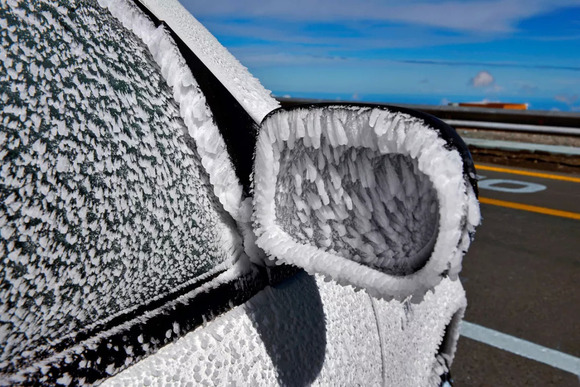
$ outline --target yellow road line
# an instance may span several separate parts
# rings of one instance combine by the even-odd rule
[[[550,174],[545,173],[533,172],[503,168],[498,167],[486,166],[477,164],[475,165],[478,170],[482,170],[498,172],[528,176],[550,179],[567,181],[571,182],[580,183],[580,178]]]
[[[492,199],[491,198],[479,197],[480,204],[481,203],[493,205],[509,208],[544,214],[568,218],[580,220],[580,213],[571,212],[530,205],[500,200]]]

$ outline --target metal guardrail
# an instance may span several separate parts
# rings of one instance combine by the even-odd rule
[[[522,110],[495,109],[489,108],[408,104],[386,103],[370,103],[378,105],[389,104],[426,112],[439,118],[451,125],[466,128],[471,128],[525,132],[576,136],[580,136],[580,113],[570,112]],[[291,105],[325,102],[336,102],[327,100],[284,98],[278,98],[283,107],[293,106]]]
[[[442,120],[453,127],[460,127],[480,129],[487,129],[507,131],[528,132],[533,132],[545,134],[559,134],[576,136],[580,136],[580,128],[549,126],[522,124],[518,124],[498,122],[488,122],[464,120]]]

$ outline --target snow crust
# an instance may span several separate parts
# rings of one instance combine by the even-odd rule
[[[139,0],[161,20],[165,21],[171,28],[198,57],[212,72],[252,117],[258,125],[268,113],[279,107],[279,103],[272,97],[270,91],[265,89],[257,79],[251,75],[247,68],[242,65],[213,35],[182,6],[178,0]]]
[[[175,48],[162,29],[157,29],[118,1],[111,7],[124,14],[135,29],[148,37],[149,48],[93,0],[76,4],[65,0],[39,3],[1,0],[0,15],[0,192],[0,263],[2,267],[0,302],[0,374],[16,370],[39,357],[49,356],[55,345],[79,331],[107,321],[226,269],[242,269],[234,264],[245,254],[236,224],[215,197],[210,180],[231,177],[226,151],[220,149],[219,135],[191,75],[175,55]],[[235,213],[241,196],[232,185],[219,190],[221,202]]]
[[[470,235],[480,220],[478,203],[470,186],[464,179],[461,158],[457,150],[449,150],[446,143],[436,131],[417,118],[380,108],[337,106],[310,109],[280,110],[267,117],[262,125],[257,144],[254,174],[254,222],[258,245],[277,261],[297,265],[312,273],[322,273],[339,281],[365,288],[376,295],[401,299],[414,294],[417,300],[445,276],[456,277],[461,268],[461,260],[470,243]]]
[[[461,316],[465,307],[465,295],[460,282],[445,279],[427,294],[421,304],[376,299],[366,292],[325,280],[322,276],[299,275],[279,286],[265,289],[254,297],[245,305],[237,307],[162,349],[153,356],[147,358],[104,382],[104,386],[136,386],[172,383],[183,385],[289,385],[365,385],[436,386],[444,367],[438,367],[439,349],[447,326],[454,316]],[[454,356],[457,335],[451,335],[445,356],[450,359]]]

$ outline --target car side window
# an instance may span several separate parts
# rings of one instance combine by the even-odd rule
[[[0,127],[0,265],[1,328],[0,333],[0,374],[14,374],[43,362],[49,362],[63,351],[156,308],[167,300],[196,288],[232,266],[242,253],[243,247],[234,222],[216,197],[195,145],[188,133],[171,90],[145,44],[94,1],[20,2],[0,8],[0,96],[2,103]],[[131,358],[131,348],[125,348],[123,361]],[[107,363],[96,355],[94,362]]]

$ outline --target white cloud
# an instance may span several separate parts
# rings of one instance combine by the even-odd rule
[[[562,102],[570,106],[574,104],[579,98],[579,96],[577,95],[557,95],[553,98],[557,101]]]
[[[485,71],[480,71],[477,75],[470,80],[470,84],[474,87],[485,87],[489,86],[494,85],[495,80],[494,78],[489,72]]]
[[[305,23],[282,20],[274,18],[253,18],[251,23],[232,21],[222,14],[219,19],[212,17],[201,21],[214,35],[249,38],[264,42],[273,42],[291,45],[317,47],[326,49],[339,47],[346,50],[355,50],[379,48],[426,47],[455,44],[469,44],[490,41],[490,37],[486,36],[458,34],[441,34],[433,33],[424,28],[419,28],[412,26],[390,25],[386,26],[380,23],[362,23],[358,21],[348,21],[342,26],[348,33],[335,34],[323,31],[317,31],[307,27]]]
[[[180,0],[196,16],[214,16],[222,18],[227,16],[300,21],[319,21],[323,22],[342,21],[384,21],[420,25],[462,31],[473,31],[481,33],[506,32],[515,30],[518,23],[522,20],[560,8],[577,4],[577,0],[487,0],[465,1],[451,0],[436,2],[425,0],[418,2],[397,2],[378,0],[295,0],[291,1],[235,0]]]
[[[332,56],[314,55],[308,52],[271,52],[266,48],[251,48],[243,47],[230,50],[243,64],[254,68],[264,66],[283,66],[326,65],[346,62],[349,60],[341,57]]]
[[[513,85],[517,88],[518,92],[523,94],[530,95],[536,93],[539,89],[539,87],[535,84],[531,82],[526,81],[522,81],[516,80],[517,81],[513,81]]]

